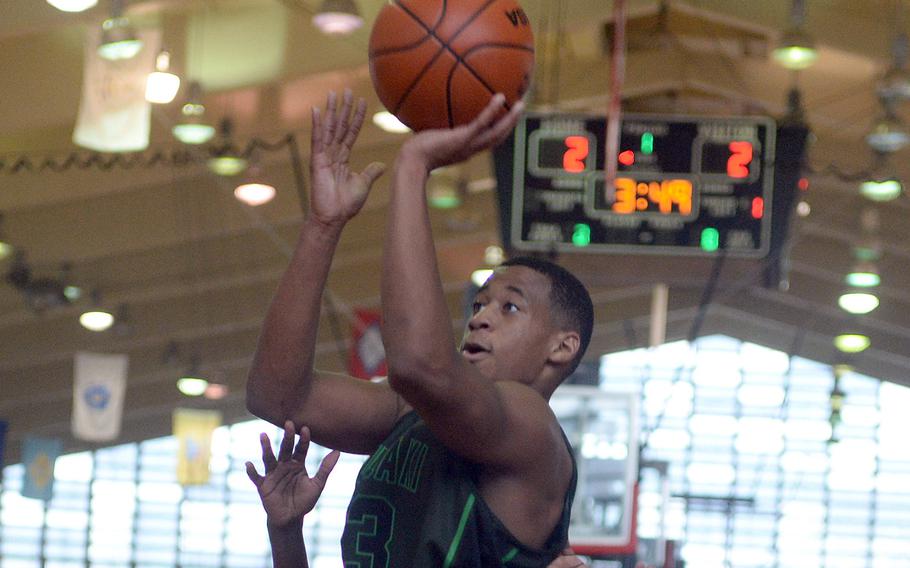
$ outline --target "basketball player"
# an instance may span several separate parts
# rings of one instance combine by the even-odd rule
[[[565,548],[576,470],[568,443],[546,400],[577,365],[590,339],[593,318],[590,298],[582,285],[566,271],[551,263],[529,259],[509,261],[480,290],[460,350],[456,350],[436,263],[424,188],[430,170],[464,160],[501,142],[515,126],[523,104],[503,112],[503,98],[498,94],[476,120],[460,128],[419,132],[403,145],[394,165],[384,250],[382,282],[383,336],[389,368],[389,381],[374,383],[312,369],[321,296],[342,227],[360,210],[371,186],[385,168],[374,162],[358,174],[349,169],[348,158],[365,116],[365,103],[361,100],[352,114],[352,96],[346,91],[339,113],[335,96],[330,94],[325,115],[314,108],[311,160],[312,202],[292,259],[268,311],[248,381],[248,409],[279,426],[289,419],[296,425],[308,424],[315,442],[342,451],[371,454],[361,470],[347,515],[341,550],[347,567],[545,566]]]
[[[267,433],[259,434],[265,475],[259,475],[251,461],[246,463],[247,474],[256,487],[267,515],[267,525],[273,560],[273,568],[309,568],[302,533],[303,517],[313,509],[324,488],[329,474],[337,462],[339,454],[335,449],[323,458],[316,474],[310,478],[304,465],[309,446],[309,430],[305,427],[301,428],[299,441],[294,445],[294,425],[287,420],[277,459],[274,454]],[[567,548],[548,568],[586,568],[585,563]]]

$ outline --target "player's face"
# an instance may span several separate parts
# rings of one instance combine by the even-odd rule
[[[552,340],[553,328],[549,303],[550,282],[546,276],[530,268],[522,266],[511,266],[497,270],[476,295],[473,304],[473,315],[469,321],[462,344],[462,355],[486,377],[496,380],[517,380],[528,384],[537,378],[546,362]]]

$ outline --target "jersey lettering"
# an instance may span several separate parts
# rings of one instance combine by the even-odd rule
[[[354,557],[345,560],[344,568],[389,568],[390,546],[394,531],[395,517],[395,508],[386,498],[363,495],[359,495],[354,498],[349,507],[344,539],[353,539],[352,545]]]
[[[386,446],[380,446],[363,467],[361,475],[364,479],[370,479],[401,487],[413,493],[417,490],[428,450],[428,446],[424,443],[415,439],[406,440],[402,437],[390,448]]]

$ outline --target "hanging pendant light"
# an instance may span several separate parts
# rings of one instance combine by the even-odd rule
[[[205,121],[205,107],[202,102],[201,91],[201,85],[193,80],[189,85],[186,101],[181,109],[181,116],[178,123],[172,129],[173,135],[184,144],[195,145],[203,144],[211,140],[216,135],[216,129]]]
[[[156,70],[149,74],[146,83],[145,97],[147,101],[156,104],[166,104],[172,102],[176,96],[180,85],[180,80],[178,76],[170,72],[170,54],[163,49],[156,58]]]
[[[363,25],[363,20],[356,5],[355,0],[323,0],[319,10],[313,17],[313,24],[324,33],[330,35],[343,35],[351,33]]]
[[[143,47],[143,43],[137,36],[128,18],[123,15],[123,0],[111,0],[111,17],[102,23],[101,43],[98,48],[99,57],[112,61],[130,59],[138,54]]]

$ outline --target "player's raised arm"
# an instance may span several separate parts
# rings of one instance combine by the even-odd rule
[[[556,447],[561,442],[545,400],[522,385],[500,385],[482,376],[457,350],[439,277],[424,188],[429,172],[435,168],[461,161],[502,141],[512,130],[522,110],[521,102],[506,113],[502,112],[503,99],[498,95],[476,120],[468,125],[454,129],[424,131],[411,138],[402,148],[393,171],[392,192],[384,250],[382,284],[383,334],[392,387],[414,406],[444,443],[465,457],[481,463],[509,459],[509,453],[528,449],[515,446],[503,451],[511,439],[501,435],[516,430],[513,420],[527,420],[529,427],[540,430],[523,432],[529,437],[537,436],[543,446]],[[522,410],[510,413],[503,396],[520,398]]]
[[[256,415],[277,425],[291,419],[298,427],[305,422],[310,427],[314,440],[329,447],[356,452],[370,452],[395,421],[398,410],[397,397],[387,386],[373,384],[348,377],[317,372],[312,368],[322,297],[334,253],[345,224],[361,210],[373,183],[384,171],[383,164],[371,163],[361,174],[350,170],[348,159],[364,120],[366,103],[361,99],[355,106],[350,91],[346,91],[339,107],[335,93],[330,93],[325,111],[313,108],[310,169],[311,185],[310,204],[290,263],[280,282],[265,318],[247,384],[247,407]]]

